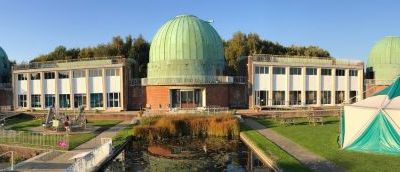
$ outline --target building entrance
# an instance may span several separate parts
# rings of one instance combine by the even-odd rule
[[[190,108],[201,107],[202,105],[202,90],[200,89],[172,89],[171,91],[170,89],[170,94],[171,104],[172,108]]]

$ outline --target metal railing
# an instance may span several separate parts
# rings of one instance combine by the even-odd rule
[[[368,85],[391,85],[394,81],[396,79],[390,80],[383,80],[369,79],[365,79],[365,84]]]
[[[199,75],[199,76],[176,77],[160,78],[142,78],[139,83],[138,79],[134,79],[131,83],[133,85],[163,85],[167,84],[180,85],[185,85],[190,84],[188,85],[197,84],[229,84],[234,83],[243,84],[247,82],[247,81],[246,77],[238,76],[203,76]]]
[[[103,57],[83,58],[74,59],[62,60],[51,61],[39,62],[32,62],[27,64],[23,64],[15,65],[13,67],[14,70],[22,70],[31,69],[50,68],[54,68],[59,66],[57,65],[62,63],[81,62],[87,61],[102,60],[111,60],[111,64],[116,64],[123,63],[125,59],[121,56],[109,56],[107,57]]]
[[[92,150],[85,155],[79,158],[77,158],[73,164],[64,171],[68,172],[80,172],[93,171],[93,169],[104,161],[107,157],[111,155],[113,147],[112,146],[112,139],[110,138],[102,138],[102,140],[103,144],[97,148]]]
[[[290,64],[290,63],[311,64],[332,65],[354,66],[364,66],[364,62],[356,60],[340,59],[331,58],[327,57],[320,57],[300,56],[280,55],[261,54],[257,54],[251,57],[253,61],[268,62],[273,62],[286,63]]]
[[[0,144],[5,144],[16,145],[33,147],[42,148],[49,148],[63,150],[67,150],[69,147],[69,138],[67,134],[45,134],[26,131],[19,131],[0,129]]]

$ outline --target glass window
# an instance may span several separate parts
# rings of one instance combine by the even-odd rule
[[[321,91],[321,103],[324,104],[331,104],[331,91]]]
[[[345,70],[341,69],[336,69],[336,76],[345,76]]]
[[[60,108],[68,108],[72,107],[70,105],[70,94],[60,94],[59,97]]]
[[[60,71],[58,74],[59,79],[64,79],[69,78],[69,71]]]
[[[273,67],[273,74],[282,75],[283,75],[287,72],[285,72],[285,68],[283,67]]]
[[[31,76],[31,80],[40,80],[40,73],[32,73]]]
[[[306,91],[306,104],[317,104],[317,91]]]
[[[292,105],[301,105],[301,91],[290,91],[289,94],[289,104]]]
[[[101,93],[91,93],[90,96],[90,104],[92,108],[101,107],[103,107],[103,94]]]
[[[285,104],[284,100],[285,102],[285,91],[273,91],[273,98],[272,96],[273,102],[272,101],[273,105],[283,105]]]
[[[98,69],[93,69],[89,70],[89,76],[92,77],[97,77],[102,76],[102,70]]]
[[[45,94],[45,105],[46,109],[48,107],[54,107],[55,103],[55,95],[53,94]]]
[[[31,95],[31,107],[35,107],[33,108],[37,107],[41,107],[40,96],[41,95],[39,95],[33,94],[35,95]]]
[[[27,107],[27,95],[18,95],[18,106],[21,107]]]
[[[264,67],[260,67],[259,72],[261,74],[265,74],[265,68]]]
[[[306,75],[317,75],[317,69],[315,68],[306,68]]]
[[[268,95],[268,91],[265,91],[261,90],[259,91],[255,91],[255,105],[261,106],[265,106],[269,103],[267,102],[268,98],[267,100]]]
[[[117,69],[106,69],[106,76],[119,76],[119,70]]]
[[[357,91],[350,91],[349,94],[350,99],[350,103],[355,103],[357,100]]]
[[[290,68],[290,75],[301,75],[301,68]]]
[[[86,100],[87,102],[86,95],[87,94],[75,94],[74,97],[74,107],[77,108],[81,107],[82,106],[86,106]]]
[[[53,72],[48,72],[44,73],[44,79],[55,79],[55,73]]]
[[[345,92],[343,91],[336,91],[335,95],[336,97],[335,103],[338,104],[342,104],[344,102],[345,98]]]
[[[356,70],[349,70],[349,75],[352,76],[358,76],[358,71]]]
[[[81,78],[86,76],[85,70],[74,70],[73,73],[73,78]]]
[[[256,66],[255,69],[255,74],[260,74],[260,67]]]
[[[119,104],[120,101],[119,98],[120,93],[108,93],[107,98],[107,107],[120,107]]]
[[[321,69],[321,75],[329,75],[330,76],[331,75],[331,71],[333,70],[329,69]]]
[[[18,80],[27,80],[27,75],[25,74],[18,74]]]

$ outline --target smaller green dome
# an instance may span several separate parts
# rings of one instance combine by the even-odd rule
[[[370,52],[368,60],[368,68],[374,72],[374,80],[392,80],[397,77],[400,73],[400,36],[387,36],[375,43]]]

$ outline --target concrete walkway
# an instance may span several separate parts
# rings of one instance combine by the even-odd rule
[[[267,128],[261,124],[252,119],[245,118],[245,123],[250,127],[256,130],[261,134],[290,154],[295,158],[301,163],[313,171],[335,172],[344,171],[345,170],[337,166],[326,159],[309,151],[296,143],[285,137],[277,133],[271,129]]]
[[[55,171],[53,172],[63,171],[73,163],[72,157],[80,153],[89,151],[101,145],[101,138],[111,138],[115,136],[119,131],[125,128],[129,125],[130,121],[125,121],[116,125],[101,133],[94,138],[82,144],[71,151],[55,151],[44,153],[40,155],[26,161],[21,166],[17,167],[17,171]]]

